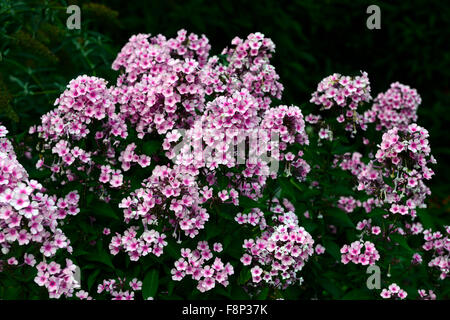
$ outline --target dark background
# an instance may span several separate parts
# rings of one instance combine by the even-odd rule
[[[335,72],[352,75],[362,70],[367,71],[371,80],[372,96],[387,90],[391,82],[398,81],[417,89],[422,97],[418,123],[430,131],[432,152],[437,159],[436,174],[431,184],[433,195],[432,204],[439,207],[449,201],[449,168],[447,161],[450,150],[448,143],[449,107],[449,29],[450,6],[444,1],[347,1],[339,0],[267,1],[207,1],[199,0],[169,1],[126,1],[120,0],[100,1],[24,1],[0,0],[0,48],[3,58],[0,62],[0,121],[7,125],[11,134],[23,134],[29,126],[38,122],[38,117],[53,107],[53,103],[70,79],[84,73],[103,77],[113,83],[117,74],[109,68],[118,52],[132,34],[141,33],[162,34],[172,38],[179,29],[206,35],[210,40],[213,54],[218,54],[236,36],[243,38],[252,32],[260,31],[274,41],[277,47],[273,62],[285,87],[283,103],[297,105],[308,110],[307,102],[321,79]],[[68,15],[65,11],[68,4],[78,4],[82,9],[81,30],[67,30],[65,23]],[[370,30],[366,27],[367,7],[375,3],[381,7],[381,30]]]

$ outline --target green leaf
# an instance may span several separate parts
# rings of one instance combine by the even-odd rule
[[[91,289],[97,277],[101,270],[102,269],[96,269],[94,272],[89,275],[87,283],[88,289],[88,290],[92,290]]]
[[[224,227],[217,224],[212,224],[210,223],[208,227],[206,229],[206,240],[209,240],[217,236],[222,232],[224,231]]]
[[[247,283],[250,279],[251,277],[251,273],[249,269],[247,268],[243,269],[242,269],[239,276],[239,284],[243,284]]]
[[[322,215],[327,216],[329,216],[334,218],[340,222],[342,226],[345,226],[353,228],[356,226],[354,224],[347,214],[343,211],[341,209],[332,207],[332,208],[327,209],[325,213]]]
[[[168,242],[168,244],[164,249],[164,251],[168,253],[172,258],[177,259],[178,259],[179,255],[176,249],[175,248],[173,243]]]
[[[384,219],[383,216],[389,213],[385,210],[381,208],[376,208],[371,211],[371,212],[367,214],[367,218],[368,217],[374,221],[371,221],[375,224],[382,224]]]
[[[227,289],[229,290],[225,290],[225,288],[221,286],[217,287],[215,288],[217,288],[216,291],[219,294],[229,299],[232,299],[232,296],[230,294],[230,288],[231,290],[230,285]]]
[[[431,228],[434,229],[435,227],[433,220],[430,216],[426,210],[422,209],[417,209],[417,214],[425,229]]]
[[[341,255],[339,246],[334,242],[330,240],[324,240],[323,244],[326,249],[326,251],[338,261],[342,260],[341,259]]]
[[[326,278],[321,278],[317,280],[319,281],[318,282],[327,293],[331,294],[334,299],[338,299],[341,295],[341,291],[333,282]]]
[[[232,204],[228,204],[227,203],[223,204],[220,204],[214,207],[217,213],[220,217],[222,217],[227,220],[234,221],[234,218],[237,212],[237,207]]]
[[[342,300],[367,300],[371,298],[372,298],[368,291],[364,289],[354,289],[345,294],[342,298]]]
[[[293,184],[298,191],[303,192],[305,191],[303,187],[299,184],[298,185],[297,181],[293,178],[290,179],[291,184]]]
[[[310,220],[311,219],[304,219],[301,224],[305,229],[307,231],[310,233],[313,233],[317,228],[318,227],[316,223],[315,222]]]
[[[249,300],[250,298],[248,294],[244,290],[241,286],[233,286],[232,290],[231,291],[231,296],[236,300]]]
[[[99,201],[93,201],[91,206],[90,207],[86,212],[87,213],[96,216],[100,216],[113,219],[115,220],[119,220],[119,218],[114,209],[107,203]]]
[[[87,260],[97,262],[103,263],[104,265],[108,266],[113,269],[114,269],[114,267],[112,263],[111,257],[108,253],[104,251],[100,251],[100,252],[93,254],[86,255],[84,258]]]
[[[332,153],[335,154],[343,154],[345,153],[354,151],[354,146],[344,146],[339,144],[335,146],[333,146]]]
[[[290,198],[292,199],[296,199],[298,196],[299,191],[295,189],[293,184],[288,179],[284,177],[280,177],[278,180],[279,183],[282,191],[285,194]]]
[[[175,286],[175,282],[173,281],[171,281],[173,280],[169,278],[168,291],[168,295],[171,296],[172,296],[173,291]]]
[[[143,150],[146,155],[152,155],[157,153],[157,151],[162,150],[162,144],[160,141],[156,140],[152,140],[152,141],[145,142],[143,146]]]
[[[366,215],[371,218],[378,217],[383,217],[381,216],[385,215],[389,213],[385,210],[380,208],[376,208],[370,211],[371,212]]]
[[[143,281],[142,293],[145,300],[149,298],[150,297],[155,297],[159,284],[159,271],[155,269],[151,269],[146,275]]]
[[[414,253],[414,250],[411,249],[406,240],[405,237],[399,234],[393,234],[389,236],[390,238],[393,242],[396,242],[402,247],[411,253]]]
[[[269,293],[269,289],[270,288],[266,287],[262,289],[260,293],[256,296],[256,300],[266,300]]]
[[[261,203],[247,197],[243,196],[239,197],[239,205],[243,207],[244,208],[260,208],[264,209],[265,208],[264,204]]]
[[[393,188],[395,187],[395,185],[393,181],[393,179],[394,178],[388,177],[383,176],[383,181],[387,184]]]

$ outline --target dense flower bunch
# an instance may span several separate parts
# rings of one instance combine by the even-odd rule
[[[94,173],[99,175],[98,181],[115,188],[121,187],[123,183],[123,171],[128,171],[133,161],[143,167],[150,165],[150,157],[143,155],[134,154],[135,144],[129,144],[117,159],[116,149],[120,143],[120,139],[125,139],[128,135],[127,126],[122,115],[116,114],[112,93],[105,80],[95,77],[83,76],[78,77],[70,82],[64,92],[55,102],[58,107],[43,116],[41,125],[35,126],[30,129],[30,133],[37,133],[43,141],[40,151],[44,153],[47,149],[52,155],[45,155],[36,163],[38,168],[50,168],[53,173],[65,176],[69,182],[77,178],[83,182],[90,178]],[[122,170],[110,168],[118,163],[122,162]],[[97,163],[98,158],[108,164]]]
[[[437,163],[430,151],[427,130],[414,124],[410,124],[406,131],[400,131],[396,128],[391,129],[383,134],[382,140],[375,156],[375,161],[370,161],[367,165],[361,161],[361,154],[357,153],[336,157],[335,162],[344,170],[350,171],[358,180],[357,190],[364,191],[370,195],[374,195],[376,199],[368,199],[377,207],[388,205],[387,209],[393,214],[408,215],[415,217],[417,208],[425,207],[424,201],[430,191],[423,181],[431,179],[434,173],[428,164]],[[372,206],[366,201],[363,205],[369,213]],[[345,198],[341,198],[338,205],[343,207]],[[385,179],[391,179],[393,183],[387,183]]]
[[[367,128],[363,116],[357,112],[358,106],[363,102],[367,102],[371,100],[370,90],[370,83],[366,72],[361,72],[361,76],[352,77],[343,75],[336,73],[325,78],[318,84],[317,89],[312,95],[310,102],[320,106],[325,110],[331,109],[334,106],[339,106],[339,116],[335,119],[340,123],[346,123],[345,130],[355,132],[355,124],[357,124],[363,129]]]
[[[112,91],[114,101],[120,105],[120,114],[130,121],[136,129],[140,138],[155,130],[161,135],[174,128],[189,126],[195,119],[196,111],[202,111],[205,103],[205,89],[200,76],[200,69],[205,64],[210,47],[208,40],[205,36],[200,37],[194,34],[187,35],[186,31],[180,30],[176,38],[168,39],[161,35],[154,37],[142,34],[132,36],[117,57],[112,66],[114,70],[124,69],[126,73],[119,77],[117,85]]]
[[[390,210],[394,214],[399,213],[403,215],[410,213],[415,214],[414,208],[422,206],[426,195],[430,194],[429,188],[424,184],[424,180],[430,180],[434,173],[433,170],[426,165],[429,163],[436,163],[435,159],[430,153],[430,149],[428,141],[428,131],[425,129],[414,124],[411,124],[405,133],[400,132],[395,128],[383,134],[383,138],[380,147],[375,156],[378,162],[386,168],[392,169],[396,165],[397,174],[392,181],[395,185],[393,192],[386,196],[389,203],[393,203]],[[403,195],[406,198],[403,206],[398,204]]]
[[[271,166],[273,162],[284,161],[299,180],[303,181],[310,170],[309,164],[301,158],[304,152],[300,151],[295,154],[287,151],[287,147],[295,143],[307,145],[309,141],[305,131],[303,116],[299,108],[294,106],[281,106],[267,110],[262,117],[258,116],[260,107],[252,96],[246,91],[240,91],[230,98],[220,97],[208,104],[202,118],[185,134],[181,148],[175,153],[172,145],[182,137],[178,130],[168,133],[162,147],[168,151],[166,155],[178,165],[194,168],[194,173],[203,168],[213,171],[220,165],[233,168],[245,163],[245,168],[239,173],[229,175],[233,182],[233,186],[244,195],[254,199],[259,198],[266,183],[267,176],[276,177],[276,171]],[[248,138],[249,158],[243,161],[247,137]],[[234,149],[235,145],[238,147],[237,156]]]
[[[262,210],[258,208],[252,208],[250,212],[246,214],[238,213],[235,218],[235,221],[239,224],[247,224],[253,226],[259,226],[261,230],[263,230],[267,227],[267,223]]]
[[[218,55],[211,57],[209,39],[181,30],[174,38],[144,34],[132,36],[113,62],[112,69],[122,71],[114,85],[109,86],[105,80],[84,75],[72,80],[55,103],[55,109],[42,116],[40,124],[31,128],[29,133],[37,133],[37,155],[32,155],[28,146],[18,143],[26,158],[37,160],[36,168],[51,177],[41,181],[49,190],[31,178],[18,161],[4,127],[0,127],[0,271],[6,273],[7,288],[13,287],[22,267],[33,270],[32,280],[53,298],[102,299],[106,296],[116,300],[148,299],[168,297],[195,298],[206,292],[212,297],[261,297],[298,299],[302,293],[325,298],[356,294],[348,283],[339,282],[345,273],[354,274],[364,266],[380,265],[391,280],[381,291],[368,292],[374,297],[401,299],[414,297],[411,287],[421,299],[435,299],[449,273],[449,226],[445,234],[436,231],[423,213],[430,190],[424,183],[435,174],[429,165],[436,162],[431,154],[428,131],[415,124],[420,97],[415,90],[395,82],[387,92],[379,94],[370,106],[371,90],[367,72],[354,77],[334,74],[321,80],[308,105],[301,107],[275,103],[284,89],[270,61],[276,45],[261,33],[254,33],[243,39],[236,38]],[[339,273],[334,290],[324,281],[313,282],[318,270],[325,275]],[[414,281],[404,280],[414,271]],[[190,277],[179,286],[173,283]],[[423,277],[433,272],[433,279]],[[358,129],[365,135],[355,136]]]
[[[199,241],[196,249],[192,250],[188,248],[181,249],[181,258],[176,261],[174,267],[171,271],[173,280],[180,281],[186,276],[191,276],[192,279],[198,282],[197,289],[201,292],[209,291],[215,287],[217,282],[225,287],[229,285],[228,277],[234,274],[234,267],[229,263],[225,264],[220,258],[216,257],[212,263],[212,259],[214,258],[213,251],[218,252],[223,251],[222,244],[218,243],[214,243],[212,252],[207,241]]]
[[[407,292],[400,288],[396,283],[392,283],[387,289],[383,289],[380,295],[384,299],[393,299],[397,298],[401,300],[405,299],[407,296]]]
[[[233,92],[245,89],[255,98],[257,103],[263,111],[268,109],[271,102],[271,96],[280,99],[283,88],[282,84],[278,82],[279,76],[276,72],[275,68],[270,64],[270,60],[275,49],[275,45],[271,39],[267,38],[261,33],[257,32],[251,34],[244,40],[236,36],[232,41],[232,47],[223,50],[221,55],[226,57],[227,63],[221,65],[220,60],[217,56],[211,57],[204,69],[202,76],[206,85],[206,90],[207,94],[220,93],[232,94]]]
[[[163,146],[165,150],[170,150],[167,154],[169,158],[173,159],[176,164],[187,166],[193,166],[196,170],[205,167],[213,171],[220,163],[229,167],[234,167],[237,161],[232,148],[234,143],[238,144],[245,138],[246,130],[256,128],[259,122],[258,111],[259,106],[247,90],[243,90],[235,93],[230,97],[220,96],[207,104],[206,109],[201,119],[196,122],[191,129],[186,132],[184,138],[186,142],[178,154],[174,153],[171,142],[177,142],[181,136],[176,130],[167,135]]]
[[[427,264],[431,268],[438,268],[440,272],[440,279],[445,279],[449,273],[450,265],[450,240],[448,236],[450,233],[450,228],[448,225],[446,228],[446,237],[439,231],[435,232],[428,230],[423,231],[423,234],[425,242],[423,246],[424,251],[432,252],[433,259]]]
[[[206,210],[200,205],[212,196],[211,191],[207,188],[199,189],[198,185],[191,172],[185,170],[181,167],[177,166],[170,168],[166,166],[156,166],[151,177],[145,180],[142,184],[143,187],[134,191],[131,196],[123,199],[119,206],[120,208],[124,208],[124,218],[126,222],[137,219],[141,219],[144,225],[153,225],[162,220],[168,220],[176,232],[182,232],[186,235],[193,237],[198,234],[199,230],[203,229],[205,222],[209,220],[209,215]]]
[[[281,106],[266,111],[261,119],[258,115],[257,104],[248,92],[243,91],[230,98],[220,97],[208,104],[202,119],[195,123],[192,129],[188,130],[183,138],[181,147],[175,151],[173,146],[182,136],[176,129],[167,135],[162,147],[167,150],[167,156],[180,166],[186,166],[196,173],[205,168],[214,175],[220,165],[229,169],[245,165],[240,173],[227,173],[232,182],[232,186],[244,195],[254,199],[260,198],[268,176],[276,177],[277,168],[272,168],[273,162],[285,161],[299,180],[304,180],[311,167],[300,157],[304,154],[300,150],[296,155],[291,152],[279,152],[286,150],[288,145],[295,143],[308,144],[308,138],[304,130],[304,123],[302,113],[298,107]],[[249,149],[249,159],[244,159],[246,144]],[[249,112],[250,108],[254,108],[253,112]]]
[[[45,287],[48,291],[50,298],[59,298],[63,296],[68,297],[72,297],[75,290],[81,287],[75,277],[75,273],[77,268],[70,259],[66,259],[66,267],[61,269],[61,265],[55,262],[51,262],[47,264],[44,260],[35,267],[38,271],[37,275],[34,280],[39,286]]]
[[[374,99],[374,103],[371,109],[367,111],[364,115],[368,122],[375,122],[377,130],[397,128],[404,131],[410,123],[417,121],[417,109],[421,102],[421,98],[415,89],[397,82],[391,84],[391,86],[385,93],[381,93]]]
[[[349,213],[353,212],[356,207],[361,205],[360,201],[356,200],[352,197],[347,197],[341,196],[338,202],[338,207],[343,210]]]
[[[112,65],[112,70],[118,70],[123,67],[126,72],[123,81],[130,83],[137,82],[143,75],[151,72],[155,73],[170,59],[172,55],[181,59],[198,59],[200,66],[204,65],[207,60],[210,48],[209,41],[203,34],[201,37],[192,33],[188,36],[186,30],[179,30],[176,38],[167,39],[164,35],[160,35],[150,38],[150,34],[142,34],[134,35],[130,38],[128,43],[124,46]],[[186,68],[192,72],[194,68],[187,65]]]
[[[45,189],[36,180],[30,180],[25,169],[18,161],[10,140],[4,137],[7,133],[6,127],[0,126],[0,233],[0,241],[2,256],[0,271],[2,268],[3,258],[7,258],[8,265],[15,266],[21,258],[16,255],[22,251],[19,247],[37,248],[36,252],[26,252],[23,258],[24,262],[19,266],[34,266],[36,262],[36,253],[42,255],[44,260],[48,258],[53,258],[60,249],[66,249],[70,254],[73,250],[70,241],[61,229],[62,222],[67,216],[76,215],[79,211],[78,205],[79,195],[75,192],[71,192],[62,199],[44,194]],[[61,270],[60,265],[53,262],[49,264],[42,262],[35,267],[40,271],[35,280],[39,285],[47,288],[51,297],[70,296],[77,285],[73,278],[72,273],[74,267],[68,259],[66,269]],[[53,267],[47,272],[47,266]]]
[[[368,241],[363,242],[362,240],[353,242],[349,245],[344,245],[341,249],[341,262],[345,264],[351,262],[355,264],[368,265],[374,265],[378,261],[380,257],[379,253],[374,244]]]
[[[123,236],[118,233],[112,238],[109,247],[111,254],[115,255],[122,251],[127,252],[131,261],[137,261],[141,256],[145,256],[151,253],[157,257],[163,253],[163,248],[168,244],[165,240],[165,234],[161,234],[154,230],[146,230],[138,237],[136,228],[131,227],[123,233]]]
[[[176,132],[166,136],[164,147],[168,151],[167,156],[179,165],[194,166],[196,170],[205,167],[214,171],[220,165],[233,168],[239,165],[245,165],[241,173],[230,173],[228,176],[232,182],[232,186],[244,195],[254,199],[261,197],[267,176],[272,173],[268,163],[271,159],[280,160],[278,141],[271,140],[272,134],[281,134],[283,139],[281,143],[284,151],[288,143],[298,142],[306,144],[308,140],[304,130],[303,116],[298,108],[283,106],[273,112],[269,107],[272,97],[280,98],[283,87],[278,81],[279,77],[270,63],[271,54],[275,47],[272,41],[259,32],[248,36],[246,40],[235,38],[232,42],[233,47],[222,52],[227,58],[227,64],[221,65],[215,56],[210,59],[202,72],[203,82],[206,86],[206,93],[217,97],[208,103],[202,116],[183,137],[186,142],[178,154],[174,154],[170,142],[176,142]],[[310,169],[304,160],[289,154],[286,158],[295,163],[300,178],[304,178]],[[248,138],[250,154],[247,160],[240,161],[242,155],[239,150],[235,153],[235,146],[245,145]],[[266,156],[270,152],[270,157]]]
[[[273,224],[264,228],[261,227],[264,231],[259,238],[245,240],[243,246],[246,252],[241,258],[242,265],[251,266],[251,285],[257,285],[261,283],[275,287],[284,289],[289,286],[303,281],[299,274],[306,262],[314,252],[313,245],[314,241],[309,233],[302,227],[298,225],[298,219],[294,212],[290,211],[285,211],[282,206],[278,204],[272,210],[280,213],[273,216]]]

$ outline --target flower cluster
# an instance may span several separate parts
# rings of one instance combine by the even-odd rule
[[[360,125],[362,129],[367,128],[363,117],[357,113],[358,106],[363,102],[367,102],[371,100],[370,90],[370,83],[366,72],[361,72],[361,76],[352,77],[348,76],[344,76],[336,73],[325,78],[318,84],[317,89],[312,95],[310,102],[320,106],[326,110],[330,109],[336,105],[340,107],[339,116],[335,119],[340,123],[346,122],[345,131],[355,131],[355,123]]]
[[[192,250],[188,248],[181,249],[181,258],[175,262],[174,267],[171,271],[173,280],[177,281],[181,281],[184,277],[189,275],[193,280],[198,281],[197,288],[201,293],[212,289],[219,283],[225,287],[229,285],[228,277],[234,274],[234,267],[229,263],[225,264],[220,258],[216,257],[213,262],[211,261],[214,257],[213,253],[206,241],[199,241],[196,249]],[[213,246],[213,251],[220,252],[222,251],[222,245],[216,242]]]
[[[411,234],[416,235],[417,235],[423,232],[424,229],[422,224],[420,222],[416,222],[411,224],[407,223],[405,225],[406,229],[408,229]]]
[[[351,110],[356,110],[360,101],[368,102],[370,99],[370,84],[366,72],[362,72],[362,76],[357,76],[353,78],[348,76],[343,76],[336,73],[325,78],[319,83],[316,91],[312,95],[310,102],[323,106],[324,109],[329,109],[335,105],[343,107],[347,106]]]
[[[433,170],[428,167],[429,163],[433,164],[437,162],[431,154],[427,130],[415,124],[410,124],[404,132],[395,127],[384,133],[374,159],[367,164],[361,161],[361,154],[356,153],[335,157],[334,166],[339,165],[343,170],[350,171],[358,180],[357,189],[373,196],[361,204],[369,213],[373,207],[384,207],[386,211],[394,214],[416,216],[416,208],[425,208],[425,200],[430,191],[423,181],[431,179],[434,174]],[[343,202],[339,204],[344,209]]]
[[[272,53],[275,52],[275,45],[271,39],[267,38],[261,33],[257,32],[251,34],[244,40],[236,36],[232,41],[232,47],[224,49],[221,54],[226,57],[227,63],[223,65],[218,57],[214,56],[210,58],[203,72],[203,82],[207,85],[206,90],[207,94],[218,93],[231,93],[245,89],[255,98],[258,105],[264,110],[268,109],[271,102],[270,96],[280,99],[283,89],[282,84],[278,82],[279,76],[276,72],[274,67],[270,63]]]
[[[103,231],[103,238],[111,238],[107,246],[118,267],[150,259],[172,263],[171,277],[175,282],[190,277],[199,291],[215,295],[214,287],[227,287],[234,272],[233,263],[241,263],[240,283],[249,295],[267,286],[276,296],[289,287],[303,285],[302,270],[311,257],[328,267],[345,268],[347,264],[373,265],[386,255],[383,265],[398,264],[391,270],[396,273],[400,259],[391,256],[389,249],[399,241],[399,246],[393,252],[420,242],[396,240],[402,237],[424,234],[423,250],[408,251],[406,258],[414,269],[424,261],[445,280],[449,271],[449,226],[446,235],[428,230],[416,219],[430,190],[424,183],[435,174],[428,165],[435,162],[430,149],[427,130],[415,124],[420,97],[415,90],[395,82],[388,91],[378,95],[369,111],[362,113],[363,105],[372,99],[369,79],[366,72],[354,77],[333,74],[320,81],[310,101],[319,112],[304,117],[301,109],[293,105],[272,105],[273,99],[281,99],[283,87],[270,61],[276,45],[261,33],[254,33],[243,39],[237,38],[217,56],[209,56],[210,44],[206,37],[180,30],[174,38],[141,34],[131,37],[112,64],[113,69],[122,72],[111,87],[105,80],[84,75],[72,80],[55,103],[56,108],[41,117],[41,123],[28,131],[39,136],[37,169],[51,169],[50,186],[61,191],[79,182],[84,189],[82,202],[76,191],[63,197],[49,196],[41,184],[31,179],[18,161],[4,127],[0,128],[0,271],[15,272],[18,267],[29,266],[38,269],[34,281],[49,292],[51,298],[75,297],[90,300],[97,296],[80,289],[78,269],[68,258],[63,270],[59,248],[70,254],[87,240],[103,253],[102,243],[84,232],[69,240],[62,230],[63,220],[77,214],[79,201],[92,210],[94,196],[123,211],[123,221],[94,228],[95,217],[79,215],[81,229]],[[96,294],[108,294],[115,300],[132,300],[143,285],[137,278],[145,269],[133,268],[133,277],[111,278],[103,275]],[[225,235],[224,244],[199,241],[194,249],[181,240],[185,238],[215,239],[215,230],[203,234],[212,212],[217,212],[218,224],[235,220],[236,233]],[[354,139],[357,128],[365,131],[357,150],[369,149],[367,156],[358,152],[320,157],[324,152],[315,148],[325,146],[338,153],[354,140],[339,137],[341,125]],[[361,211],[364,215],[352,230],[323,210],[324,206],[341,208],[352,222]],[[381,292],[381,298],[405,299],[408,293],[393,283]],[[324,255],[326,248],[336,247],[333,237],[338,237],[346,244],[341,247],[341,264],[336,264],[334,254]],[[329,166],[350,172],[354,179],[339,179],[341,175],[327,177]],[[173,251],[173,245],[181,249],[178,261],[161,260],[164,251]],[[90,252],[77,252],[77,264],[93,260]],[[296,198],[296,190],[303,190],[294,205],[286,199],[278,200],[279,194]],[[435,292],[419,289],[419,297],[434,300]],[[151,157],[141,152],[155,149],[153,142],[163,144]],[[371,133],[383,135],[379,146],[372,142]],[[226,262],[217,255],[233,246],[226,256],[233,260]],[[97,276],[96,271],[88,277],[89,288]],[[163,281],[162,286],[170,292],[173,284]],[[345,181],[351,183],[335,188],[333,184]],[[177,241],[168,247],[170,233]],[[27,159],[33,158],[25,146]],[[371,123],[378,130],[367,130]],[[243,247],[236,253],[236,244]],[[308,292],[320,292],[313,287]],[[82,219],[90,219],[90,226]]]
[[[143,34],[133,35],[125,46],[121,50],[112,65],[112,70],[118,70],[122,67],[125,71],[125,75],[123,81],[130,83],[138,82],[143,75],[148,74],[155,74],[159,71],[164,72],[164,64],[168,62],[171,58],[178,57],[183,60],[187,60],[191,59],[198,60],[198,64],[202,66],[206,63],[210,48],[209,41],[203,34],[201,37],[192,33],[188,36],[186,30],[179,30],[176,38],[167,39],[162,35],[158,35],[150,38],[150,34]],[[187,74],[192,73],[196,68],[188,64],[182,68],[184,68]]]
[[[103,280],[102,284],[99,284],[97,288],[97,294],[107,293],[111,296],[111,300],[134,300],[136,291],[142,291],[142,282],[135,278],[127,283],[126,279],[118,278],[117,280],[113,279]],[[87,299],[91,299],[85,291],[81,292],[81,291],[77,293],[77,297],[82,300]]]
[[[178,165],[193,168],[195,172],[203,168],[207,168],[215,174],[220,165],[227,168],[234,168],[240,165],[245,165],[241,172],[229,174],[230,180],[237,182],[232,185],[244,195],[254,199],[260,197],[268,176],[276,177],[278,167],[274,165],[281,161],[286,161],[289,173],[303,181],[310,170],[309,164],[302,158],[303,154],[301,150],[295,154],[287,151],[287,147],[295,143],[307,145],[309,141],[306,132],[302,113],[298,107],[281,106],[267,110],[263,115],[258,116],[260,106],[255,102],[253,97],[246,91],[241,91],[228,98],[222,96],[207,104],[206,110],[201,119],[195,123],[191,129],[186,132],[180,148],[175,151],[172,145],[182,137],[178,130],[174,130],[167,135],[162,148],[169,151],[165,154]],[[249,149],[249,159],[244,159],[246,144]]]
[[[205,36],[200,37],[194,34],[187,35],[186,30],[179,30],[177,38],[167,39],[161,35],[151,37],[143,34],[132,36],[117,57],[112,66],[115,71],[123,67],[126,73],[118,78],[117,85],[112,91],[114,101],[120,105],[120,114],[131,122],[138,132],[138,137],[142,138],[155,130],[160,134],[165,134],[168,130],[190,126],[196,118],[196,111],[202,111],[205,101],[205,87],[200,77],[200,71],[206,61],[210,47],[208,40]]]
[[[235,218],[235,221],[239,224],[248,224],[252,226],[259,226],[261,230],[263,230],[267,227],[266,220],[264,216],[264,214],[261,209],[257,208],[253,208],[250,212],[246,214],[238,213]]]
[[[36,266],[38,272],[34,280],[39,286],[44,287],[48,290],[49,296],[51,298],[55,298],[57,299],[63,296],[68,297],[72,297],[75,289],[79,289],[79,284],[75,278],[75,274],[77,266],[73,264],[71,260],[66,259],[66,267],[62,268],[60,264],[53,262],[47,263],[43,261]]]
[[[376,261],[378,261],[380,257],[379,253],[374,244],[369,241],[364,242],[362,240],[353,242],[349,245],[345,245],[340,249],[341,255],[341,262],[345,264],[351,262],[355,264],[368,265],[374,265]],[[361,250],[364,249],[364,251]]]
[[[378,235],[381,233],[381,229],[379,226],[373,225],[372,224],[372,219],[363,219],[363,220],[358,222],[356,226],[356,229],[362,231],[367,230],[370,234],[374,235]]]
[[[206,109],[202,116],[185,134],[183,138],[184,144],[181,150],[176,154],[172,148],[171,142],[177,142],[181,136],[177,129],[167,134],[163,146],[164,150],[170,150],[166,155],[177,164],[187,166],[192,166],[197,169],[204,167],[213,170],[220,164],[230,167],[234,167],[238,162],[234,154],[233,147],[245,140],[248,130],[256,128],[260,120],[258,113],[259,106],[247,90],[242,90],[229,97],[225,96],[220,96],[207,104]]]
[[[68,239],[61,229],[61,221],[68,216],[75,215],[79,212],[78,204],[79,196],[77,192],[71,192],[62,199],[44,194],[45,189],[36,180],[30,180],[24,167],[19,163],[10,141],[3,136],[8,132],[0,125],[0,241],[1,251],[4,255],[9,256],[8,262],[13,265],[18,264],[15,250],[21,247],[36,244],[41,254],[45,257],[54,257],[58,249],[65,249],[70,253],[72,248]]]
[[[120,153],[120,157],[117,159],[121,162],[121,166],[123,170],[124,171],[128,171],[130,168],[133,162],[138,164],[143,168],[144,168],[150,165],[151,158],[149,156],[145,155],[139,155],[135,153],[136,145],[135,143],[131,143]]]
[[[389,130],[395,127],[399,128],[401,130],[405,130],[409,124],[417,120],[417,109],[421,102],[421,98],[415,89],[397,82],[391,84],[390,88],[385,93],[381,93],[374,99],[374,103],[371,109],[366,112],[364,116],[367,120],[367,122],[376,123],[376,129],[381,130],[384,128]]]
[[[295,143],[308,144],[308,138],[304,130],[303,116],[299,108],[283,106],[275,108],[269,108],[271,101],[270,96],[281,98],[282,85],[277,82],[278,76],[269,62],[274,46],[272,42],[259,32],[248,36],[246,40],[235,38],[232,43],[234,47],[224,50],[227,60],[227,64],[221,64],[217,57],[211,57],[201,72],[202,83],[206,85],[205,93],[214,97],[207,103],[201,116],[182,135],[178,129],[167,133],[163,146],[168,158],[178,165],[195,168],[196,173],[204,167],[210,171],[211,176],[218,174],[220,168],[235,168],[242,165],[238,172],[229,173],[228,177],[231,181],[231,187],[237,190],[243,195],[255,199],[260,198],[268,176],[275,176],[278,167],[271,164],[283,160],[292,163],[292,172],[303,181],[311,167],[300,157],[304,154],[280,153],[279,150],[285,151],[288,145]],[[183,136],[181,148],[174,148],[178,141]],[[249,157],[244,159],[246,145],[249,150]]]
[[[423,207],[425,198],[430,192],[429,188],[424,184],[424,180],[430,180],[434,173],[433,170],[426,165],[429,163],[437,163],[432,155],[431,157],[427,130],[414,124],[410,124],[406,132],[401,132],[396,127],[384,133],[380,147],[375,156],[376,160],[383,165],[383,167],[390,171],[395,167],[397,174],[393,179],[394,189],[387,199],[389,203],[392,203],[390,210],[393,213],[399,213],[404,215],[409,213],[414,216],[416,207]],[[399,204],[403,194],[405,198],[404,203]]]
[[[309,233],[302,227],[298,225],[298,219],[294,212],[290,211],[284,212],[285,210],[278,204],[273,209],[274,212],[281,211],[280,213],[273,216],[273,226],[268,226],[259,238],[245,240],[243,246],[246,252],[241,258],[242,265],[251,266],[251,284],[256,286],[262,281],[268,285],[275,287],[284,289],[291,285],[297,283],[301,284],[303,280],[299,274],[308,259],[314,252],[314,241]],[[321,251],[321,247],[317,250]]]
[[[388,299],[392,298],[393,299],[397,298],[401,300],[405,299],[407,296],[407,292],[400,288],[396,283],[392,283],[388,288],[383,289],[380,295],[383,299]]]
[[[347,197],[341,196],[338,201],[338,208],[339,208],[347,212],[348,213],[352,213],[356,207],[360,206],[361,204],[359,200],[356,200],[352,197]]]
[[[115,165],[118,161],[122,162],[122,167],[124,171],[128,170],[132,162],[136,162],[142,167],[147,167],[151,160],[145,155],[138,156],[133,153],[133,145],[129,146],[120,157],[116,159],[116,150],[121,141],[128,136],[127,126],[123,116],[116,113],[112,93],[105,80],[84,75],[71,80],[66,89],[55,102],[57,108],[42,116],[40,125],[31,127],[30,133],[38,133],[39,138],[43,140],[42,146],[40,150],[44,155],[37,163],[38,168],[49,168],[55,174],[66,176],[69,182],[77,178],[83,182],[93,174],[94,170],[100,171],[98,181],[105,183],[109,182],[111,187],[116,188],[123,184],[121,170],[112,171],[108,165]],[[107,166],[95,162],[99,158],[107,162]],[[51,155],[44,154],[46,150],[50,151]]]
[[[438,268],[441,273],[440,275],[440,279],[445,279],[449,273],[450,267],[450,240],[448,235],[450,234],[450,228],[448,225],[446,228],[446,237],[439,231],[433,232],[429,229],[423,232],[425,242],[422,247],[425,251],[433,253],[433,257],[431,261],[429,261],[428,266],[431,268]]]
[[[125,231],[123,235],[116,233],[116,236],[112,237],[109,247],[111,254],[115,255],[122,251],[127,252],[131,261],[138,261],[140,257],[145,256],[151,253],[157,257],[159,257],[163,252],[163,248],[168,244],[165,240],[166,236],[154,230],[145,230],[139,237],[137,236],[138,232],[136,227],[131,227]]]
[[[268,110],[265,112],[263,120],[261,123],[261,127],[269,132],[269,136],[274,134],[279,135],[280,142],[279,147],[279,151],[285,151],[289,145],[296,143],[303,145],[309,145],[309,138],[305,131],[305,124],[301,110],[295,106],[289,106],[282,105]],[[280,152],[280,161],[284,157],[286,161],[291,162],[293,166],[297,168],[300,167],[299,157],[296,157],[292,154]],[[302,175],[300,176],[303,180],[309,170],[309,165],[302,170]],[[303,156],[302,152],[297,156]]]
[[[136,190],[128,197],[123,199],[119,206],[124,209],[124,218],[127,223],[134,219],[141,219],[145,225],[157,224],[160,220],[167,219],[176,231],[180,230],[190,237],[195,237],[204,226],[205,222],[209,220],[209,215],[206,210],[200,206],[204,202],[213,195],[208,188],[200,189],[192,173],[178,166],[172,168],[165,166],[156,166],[153,171],[151,177],[143,181],[142,188]]]

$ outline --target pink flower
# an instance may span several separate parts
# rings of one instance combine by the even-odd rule
[[[323,245],[317,244],[315,248],[315,250],[316,254],[320,255],[324,253],[325,251],[325,247],[321,246]]]
[[[213,246],[213,250],[216,252],[222,252],[223,248],[222,244],[220,243],[214,243]]]
[[[372,234],[377,235],[381,233],[381,228],[378,226],[373,226],[371,230]]]
[[[393,294],[398,293],[399,293],[400,289],[400,287],[394,283],[392,284],[388,287],[390,292]]]
[[[382,294],[380,294],[383,299],[389,299],[391,296],[391,292],[389,290],[385,289],[383,289],[381,293]]]

